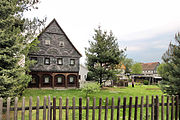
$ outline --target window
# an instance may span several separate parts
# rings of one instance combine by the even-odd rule
[[[57,60],[57,64],[60,65],[64,64],[63,63],[63,59],[62,58],[58,58]]]
[[[74,83],[74,77],[69,77],[69,83]]]
[[[62,83],[62,77],[58,77],[57,80],[58,83]]]
[[[75,59],[70,59],[70,65],[75,65]]]
[[[45,40],[45,45],[50,45],[50,40]]]
[[[49,83],[50,82],[50,78],[48,77],[44,77],[44,83]]]
[[[64,47],[64,42],[62,41],[60,41],[59,44],[60,47]]]
[[[50,58],[45,58],[44,63],[44,64],[49,65],[50,65]]]

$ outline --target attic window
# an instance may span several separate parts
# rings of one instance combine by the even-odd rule
[[[60,41],[59,44],[60,47],[64,47],[64,42],[62,41]]]
[[[50,40],[45,40],[45,45],[50,45]]]

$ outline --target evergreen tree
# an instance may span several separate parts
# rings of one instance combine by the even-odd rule
[[[170,43],[169,46],[168,50],[166,51],[162,57],[162,58],[164,62],[160,67],[158,70],[160,75],[161,75],[163,79],[160,85],[161,85],[162,91],[171,95],[180,95],[180,86],[179,88],[180,82],[180,33],[179,33],[175,35],[175,43]]]
[[[41,25],[38,19],[30,20],[26,18],[24,18],[23,13],[35,7],[34,5],[39,1],[19,0],[0,0],[0,97],[4,98],[4,101],[6,101],[7,97],[11,97],[12,101],[13,101],[15,97],[21,95],[23,91],[27,86],[31,79],[31,76],[27,74],[29,66],[31,63],[27,58],[27,57],[29,50],[33,50],[33,49],[36,45],[37,41],[36,39],[32,42],[31,42],[34,38],[35,33],[37,32],[37,28]],[[25,65],[23,61],[27,61],[25,63]]]
[[[118,65],[124,56],[124,50],[119,50],[119,46],[118,45],[117,40],[114,36],[112,32],[108,33],[104,31],[104,32],[102,31],[100,27],[97,29],[95,29],[95,34],[93,37],[93,41],[89,41],[90,47],[88,48],[86,48],[87,64],[89,71],[91,71],[95,79],[99,81],[101,86],[103,80],[112,80],[116,78],[117,71],[114,69],[116,65]]]

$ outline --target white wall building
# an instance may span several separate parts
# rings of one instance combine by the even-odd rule
[[[88,67],[86,67],[82,65],[80,65],[79,76],[80,74],[80,80],[79,78],[80,85],[80,89],[82,87],[85,82],[86,84],[87,74],[89,72],[87,68]]]

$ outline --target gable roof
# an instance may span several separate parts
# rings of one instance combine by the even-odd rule
[[[153,70],[157,69],[155,68],[161,63],[157,62],[154,62],[150,63],[141,63],[143,71]]]
[[[52,23],[55,22],[59,28],[61,30],[63,34],[72,46],[77,52],[82,58],[82,55],[81,54],[72,43],[68,37],[58,23],[55,18],[48,24],[48,26],[43,30],[42,31],[38,36],[38,38],[46,31],[49,26],[51,26]]]

